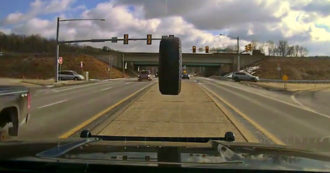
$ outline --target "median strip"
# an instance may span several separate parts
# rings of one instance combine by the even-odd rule
[[[217,94],[206,87],[205,86],[201,86],[214,96],[229,107],[231,109],[237,113],[243,118],[246,120],[257,129],[276,144],[283,145],[285,145],[285,143],[278,138],[267,130],[260,125],[256,122],[250,118],[246,114],[242,113],[239,109],[235,107],[227,101],[218,95]],[[231,119],[235,121],[233,122],[236,123],[239,121],[233,119]],[[251,137],[248,133],[247,136],[247,137]],[[228,113],[230,111],[224,110]],[[245,130],[242,130],[242,132],[244,131],[245,133]],[[229,115],[231,114],[227,114],[225,115]],[[223,106],[222,108],[224,108]]]
[[[58,138],[63,139],[67,138],[78,132],[80,130],[94,121],[102,116],[120,105],[134,96],[141,92],[145,89],[156,83],[152,83],[133,93],[116,103],[112,105],[100,112],[94,115],[89,119],[85,121],[68,131],[59,136]]]

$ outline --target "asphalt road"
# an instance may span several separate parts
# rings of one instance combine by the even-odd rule
[[[98,113],[108,107],[114,104],[138,90],[151,83],[149,82],[139,82],[135,79],[118,79],[120,80],[103,81],[87,84],[63,87],[43,89],[38,89],[32,93],[31,117],[29,120],[28,125],[21,126],[19,138],[24,139],[36,139],[57,138],[57,137]]]
[[[312,91],[300,92],[292,96],[296,101],[296,102],[302,106],[314,111],[325,114],[330,114],[330,89],[324,89],[322,90]]]
[[[297,103],[290,95],[283,94],[252,87],[229,81],[222,81],[204,78],[198,78],[197,81],[203,86],[207,87],[234,107],[261,127],[271,134],[281,142],[285,144],[316,149],[322,151],[330,152],[330,139],[327,143],[326,140],[330,138],[330,112],[326,112],[322,113],[314,111]],[[329,100],[328,96],[322,96],[322,98],[327,97],[327,99],[321,101]],[[245,123],[249,127],[252,123]]]
[[[196,83],[196,87],[187,92],[187,86],[184,87],[180,97],[173,96],[167,97],[160,96],[156,86],[150,97],[145,96],[144,102],[137,101],[139,106],[131,107],[135,109],[127,109],[131,116],[125,115],[121,117],[126,117],[137,118],[139,112],[150,113],[147,119],[152,119],[147,124],[155,121],[155,116],[160,115],[160,111],[164,114],[161,118],[163,125],[169,124],[174,117],[182,117],[178,120],[174,120],[174,123],[190,121],[198,122],[199,114],[206,113],[199,105],[206,100],[197,101],[205,96],[197,96],[203,88],[214,95],[218,102],[230,110],[240,123],[242,125],[258,138],[261,143],[268,142],[280,144],[285,144],[330,152],[330,112],[325,109],[318,111],[316,107],[311,108],[299,102],[306,97],[296,96],[294,100],[292,95],[266,90],[229,81],[222,81],[213,79],[197,77],[189,80],[189,83]],[[31,118],[27,126],[22,126],[19,138],[26,139],[38,139],[57,138],[61,135],[89,120],[97,114],[126,97],[146,86],[157,82],[157,79],[150,82],[137,82],[136,79],[119,79],[121,80],[102,81],[88,84],[56,88],[42,89],[33,92],[32,99],[32,109]],[[316,93],[317,100],[326,105],[329,95],[322,93]],[[129,133],[134,133],[134,129],[143,129],[148,127],[143,123],[135,128],[126,128],[131,129]],[[191,112],[195,119],[189,117],[183,112]],[[178,109],[182,116],[177,116],[173,114]],[[169,111],[173,113],[171,116],[166,116],[165,113]],[[206,101],[207,105],[216,103],[212,101]],[[175,136],[174,125],[171,136]],[[203,114],[200,121],[206,120]],[[144,121],[145,116],[141,116],[139,119]],[[153,128],[160,129],[154,123]],[[265,137],[265,142],[260,136],[260,134]],[[109,131],[113,131],[113,127],[109,127]],[[152,104],[155,109],[149,109]],[[197,127],[190,126],[194,129],[199,129]],[[166,132],[161,134],[166,137]],[[209,117],[211,123],[213,117]],[[195,97],[188,97],[195,94]],[[181,130],[185,130],[182,125]],[[314,99],[313,96],[308,99]],[[201,112],[195,115],[197,111]],[[129,122],[134,123],[131,119]]]

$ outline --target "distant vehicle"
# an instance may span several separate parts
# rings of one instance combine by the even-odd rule
[[[251,74],[244,72],[236,72],[232,74],[232,79],[237,82],[242,81],[250,81],[257,82],[259,79],[259,77],[251,75]]]
[[[83,80],[85,79],[83,75],[81,75],[74,71],[70,70],[62,70],[64,71],[60,71],[59,74],[59,79],[62,80]]]
[[[0,56],[3,56],[5,54],[2,52],[0,52]]]
[[[18,134],[19,126],[27,122],[29,118],[29,114],[31,106],[31,96],[29,91],[26,87],[18,86],[0,86],[0,136],[2,140],[6,135],[13,136],[18,136]]]
[[[138,76],[138,81],[147,80],[151,81],[152,80],[151,76],[150,71],[147,70],[143,70],[143,72],[142,70]]]
[[[189,75],[187,74],[182,74],[182,79],[190,79]]]

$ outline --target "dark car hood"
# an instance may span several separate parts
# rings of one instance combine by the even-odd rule
[[[285,146],[244,143],[219,142],[215,141],[203,144],[185,143],[143,142],[105,141],[90,138],[88,139],[73,139],[61,141],[19,142],[6,142],[0,144],[0,160],[5,161],[11,160],[14,161],[40,161],[51,162],[56,161],[80,163],[116,164],[119,163],[128,165],[133,164],[151,165],[155,166],[161,162],[173,164],[174,163],[189,167],[209,167],[253,169],[280,170],[302,170],[325,171],[330,171],[330,156],[299,149],[292,148]],[[179,153],[181,160],[168,160],[161,158],[162,153],[171,153],[175,155]],[[147,155],[149,159],[146,161]]]

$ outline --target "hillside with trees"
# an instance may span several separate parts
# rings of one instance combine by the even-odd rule
[[[7,35],[0,32],[0,52],[4,52],[4,55],[0,57],[0,77],[20,78],[37,79],[48,79],[54,77],[54,73],[55,61],[54,61],[56,50],[56,41],[52,39],[46,39],[36,35],[26,36],[11,34]],[[105,47],[101,49],[88,46],[83,46],[71,44],[63,44],[61,47],[61,55],[64,60],[62,67],[62,70],[73,70],[81,74],[86,71],[90,73],[90,78],[97,79],[103,79],[123,77],[127,75],[122,74],[122,71],[114,67],[111,68],[110,73],[108,70],[109,65],[94,57],[94,55],[103,54],[112,50],[111,48]],[[87,62],[84,67],[84,71],[81,70],[80,65],[80,61]]]
[[[42,37],[38,35],[34,35],[28,36],[12,34],[8,35],[5,34],[0,32],[0,51],[3,52],[27,53],[35,53],[42,54],[55,55],[56,51],[56,40],[52,39],[47,39]],[[82,46],[75,44],[62,44],[61,47],[61,52],[81,53],[90,54],[95,54],[102,53],[103,49],[96,48],[89,46]]]

